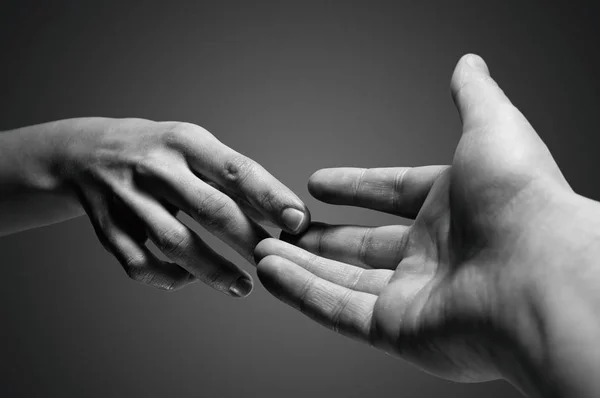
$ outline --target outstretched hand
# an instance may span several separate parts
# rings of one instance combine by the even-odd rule
[[[531,306],[536,297],[530,287],[548,256],[539,255],[540,247],[554,244],[543,235],[556,215],[557,203],[570,203],[575,196],[548,150],[532,127],[492,79],[483,60],[476,55],[467,55],[460,60],[453,74],[451,85],[453,97],[463,123],[463,132],[451,166],[404,167],[371,169],[339,168],[319,170],[309,180],[309,191],[318,199],[331,204],[363,207],[415,219],[411,226],[386,226],[375,228],[314,224],[301,236],[282,235],[283,241],[267,238],[256,247],[259,279],[270,292],[315,320],[342,334],[354,337],[408,360],[432,374],[458,381],[481,381],[504,377],[518,384],[526,377],[532,377],[524,367],[535,360],[517,348],[527,344],[534,346],[542,344],[532,336],[537,327],[531,315]]]
[[[85,123],[82,127],[86,133],[79,136],[62,162],[69,171],[64,179],[77,193],[102,243],[121,262],[129,276],[138,281],[168,290],[176,289],[196,280],[200,280],[221,292],[238,298],[250,294],[253,284],[248,273],[214,251],[193,231],[174,216],[179,211],[185,212],[200,225],[230,246],[250,262],[254,261],[253,250],[257,243],[269,235],[258,223],[268,223],[293,233],[306,229],[310,216],[301,199],[257,163],[228,147],[203,128],[189,123],[159,122],[138,119],[120,120],[104,119]],[[149,238],[170,261],[161,261],[144,245]]]
[[[2,132],[0,146],[0,235],[67,219],[87,213],[101,242],[117,259],[132,279],[161,289],[174,290],[199,279],[229,296],[242,297],[250,293],[254,284],[248,273],[217,253],[176,217],[177,211],[185,212],[201,226],[230,246],[250,262],[254,262],[253,251],[257,244],[270,235],[258,224],[267,222],[294,234],[305,230],[310,221],[310,214],[300,199],[289,189],[256,162],[228,147],[203,128],[189,123],[175,122],[158,122],[141,119],[80,118],[64,120]],[[169,260],[164,262],[145,246],[150,239]]]

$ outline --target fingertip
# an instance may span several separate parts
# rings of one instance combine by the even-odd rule
[[[303,232],[307,228],[310,223],[310,213],[308,209],[304,206],[302,210],[295,208],[288,207],[283,210],[281,214],[281,221],[283,225],[282,229],[289,233],[293,234],[297,234]]]
[[[319,178],[324,176],[332,170],[331,168],[324,168],[316,171],[309,177],[309,183],[315,181],[319,180]]]
[[[254,255],[255,261],[257,265],[266,257],[273,251],[273,248],[277,241],[277,239],[273,238],[267,238],[258,243],[254,250]]]
[[[489,75],[489,69],[486,63],[482,57],[473,53],[469,53],[462,56],[457,65],[458,66],[466,66],[475,70]]]
[[[451,80],[451,94],[462,121],[464,125],[468,125],[482,123],[488,123],[491,115],[495,112],[495,108],[500,104],[510,102],[495,80],[490,76],[488,67],[484,60],[478,55],[474,54],[466,54],[461,58],[456,67]],[[481,112],[481,106],[485,106],[486,111]],[[478,108],[480,111],[473,111]]]
[[[267,255],[258,263],[257,268],[257,275],[259,279],[265,288],[269,291],[274,294],[278,290],[276,281],[279,267],[281,264],[282,258],[278,256],[274,255]]]
[[[270,269],[276,268],[277,266],[283,258],[273,254],[268,254],[270,255],[267,255],[263,258],[261,260],[258,264],[261,270],[261,272],[263,272]]]
[[[476,70],[483,73],[487,75],[491,75],[490,74],[489,68],[487,64],[481,56],[474,54],[469,54],[466,60],[467,64]]]
[[[302,234],[298,234],[294,235],[282,231],[279,237],[279,240],[290,244],[298,247],[305,248],[308,239],[314,238],[316,234],[318,235],[329,225],[321,222],[311,222],[310,224]]]
[[[469,53],[462,56],[457,63],[452,76],[451,83],[451,90],[455,100],[460,90],[470,78],[474,77],[474,73],[476,74],[480,73],[489,76],[489,69],[486,63],[481,56],[473,53]]]
[[[230,286],[229,290],[232,296],[236,298],[243,298],[249,296],[253,289],[253,283],[252,278],[248,275],[243,274]]]
[[[257,266],[257,274],[263,285],[265,277],[273,281],[282,279],[283,280],[289,280],[290,276],[289,272],[294,270],[297,264],[287,259],[276,254],[269,254],[260,261]],[[283,268],[286,268],[286,272],[282,273]]]
[[[308,186],[308,191],[313,197],[318,198],[322,196],[323,192],[323,188],[327,179],[327,177],[331,169],[320,169],[315,172],[309,177]]]

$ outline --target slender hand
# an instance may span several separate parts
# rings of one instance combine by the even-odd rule
[[[463,124],[463,132],[451,166],[367,169],[343,168],[319,170],[310,178],[309,189],[316,198],[332,204],[364,207],[414,219],[414,224],[372,228],[313,224],[306,233],[298,236],[282,235],[283,241],[268,238],[257,246],[258,274],[265,287],[277,297],[339,333],[357,338],[409,361],[428,372],[451,380],[471,382],[505,378],[527,393],[549,396],[599,396],[600,352],[595,348],[600,329],[597,258],[600,220],[598,204],[573,193],[545,145],[521,113],[511,103],[490,76],[486,65],[478,56],[464,56],[454,71],[451,87]]]
[[[310,216],[302,201],[286,187],[255,162],[227,147],[205,130],[189,123],[163,122],[134,119],[83,118],[58,121],[0,133],[0,235],[61,221],[87,213],[103,246],[115,255],[131,278],[169,291],[199,279],[226,294],[239,297],[248,295],[252,288],[252,280],[248,274],[212,250],[191,230],[174,216],[180,209],[251,262],[256,244],[269,235],[257,222],[269,222],[295,234],[307,228]],[[162,262],[144,245],[149,238],[172,262]]]

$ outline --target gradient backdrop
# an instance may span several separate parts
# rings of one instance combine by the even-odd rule
[[[450,163],[461,128],[449,94],[449,80],[457,59],[466,52],[477,52],[487,60],[493,75],[538,130],[574,188],[580,193],[600,200],[598,177],[598,108],[600,104],[599,7],[594,1],[415,1],[381,3],[288,2],[212,1],[145,3],[96,1],[0,2],[0,130],[56,119],[79,116],[143,117],[159,120],[184,120],[202,125],[228,144],[261,163],[305,199],[315,219],[334,223],[385,224],[405,221],[368,211],[332,207],[313,200],[307,192],[306,181],[312,172],[323,167],[355,165],[365,167]],[[86,217],[0,239],[2,281],[0,291],[0,397],[364,397],[520,397],[506,382],[463,385],[436,379],[399,360],[328,331],[273,298],[259,284],[247,300],[229,299],[198,283],[171,295],[129,281],[116,261],[101,248]],[[222,251],[240,262],[240,257],[215,242]]]

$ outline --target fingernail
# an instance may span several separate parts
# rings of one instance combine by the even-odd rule
[[[285,226],[293,233],[298,232],[303,223],[305,217],[304,213],[296,209],[290,208],[286,208],[282,213],[282,220]]]
[[[244,297],[248,296],[251,292],[253,288],[253,283],[247,276],[242,276],[236,280],[230,287],[230,292],[236,297]]]
[[[472,54],[467,57],[467,63],[473,68],[479,71],[484,73],[489,74],[489,71],[487,66],[485,62],[480,56],[473,54]]]

